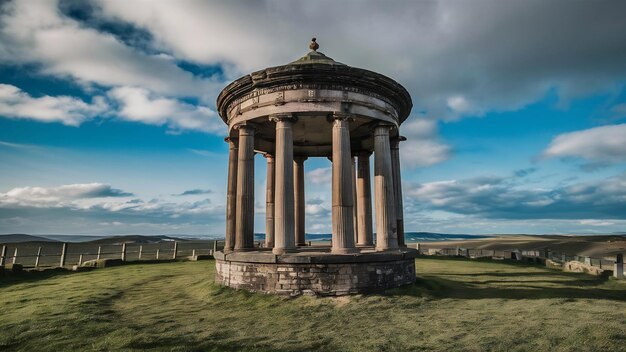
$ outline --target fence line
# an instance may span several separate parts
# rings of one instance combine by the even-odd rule
[[[416,248],[420,254],[425,255],[454,256],[474,258],[509,259],[539,263],[554,267],[560,266],[568,270],[576,270],[572,267],[576,267],[587,272],[591,272],[599,275],[605,271],[611,271],[614,277],[620,279],[624,279],[624,267],[623,254],[618,254],[614,256],[596,257],[572,255],[547,249],[537,250],[527,250],[511,249],[501,250],[474,248],[450,247],[445,247],[435,248],[431,247],[425,248],[418,242]]]
[[[218,250],[223,249],[224,241],[215,240],[203,242],[184,242],[172,241],[171,245],[167,242],[144,244],[135,244],[129,243],[100,245],[84,243],[67,243],[44,245],[31,245],[23,243],[7,244],[2,245],[0,253],[0,266],[4,266],[9,263],[21,265],[25,268],[54,267],[65,267],[73,265],[81,265],[89,260],[114,259],[119,259],[123,261],[142,260],[174,260],[184,257],[192,257],[196,259],[200,256],[211,256]],[[10,247],[14,247],[12,255],[8,255]]]

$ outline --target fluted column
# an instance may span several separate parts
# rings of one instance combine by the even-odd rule
[[[270,248],[274,248],[274,224],[275,180],[275,163],[274,156],[270,154],[264,154],[267,161],[266,191],[266,234],[265,247]]]
[[[282,254],[295,248],[294,223],[294,196],[293,173],[293,117],[289,115],[277,115],[271,117],[271,120],[276,122],[275,169],[275,215],[274,219],[275,223],[275,241],[273,252],[278,255]]]
[[[235,250],[243,250],[253,248],[254,222],[254,139],[255,131],[250,125],[240,125],[237,126],[239,133],[238,160],[237,179],[236,206],[236,215]]]
[[[224,139],[229,145],[229,160],[228,169],[227,192],[226,217],[226,228],[224,252],[228,252],[233,250],[235,241],[236,221],[236,196],[237,186],[238,150],[237,139],[228,137]]]
[[[355,252],[353,214],[353,191],[351,179],[352,177],[352,165],[350,145],[350,140],[348,116],[341,114],[335,114],[333,123],[332,134],[332,226],[333,230],[332,235],[332,253],[342,254]]]
[[[374,133],[375,145],[375,197],[376,219],[376,249],[381,250],[394,249],[398,248],[397,235],[396,228],[397,224],[395,212],[395,208],[393,178],[391,154],[389,136],[390,125],[378,125],[375,129]]]
[[[373,245],[372,214],[371,195],[370,168],[370,158],[371,152],[363,151],[358,154],[357,187],[357,193],[358,223],[357,230],[358,228],[357,245],[360,246],[368,246]]]
[[[402,135],[397,138],[394,138],[391,142],[391,149],[392,167],[394,178],[394,195],[395,201],[396,223],[398,243],[399,247],[405,247],[403,211],[402,187],[401,180],[401,172],[400,163],[399,146],[400,142],[407,140]]]
[[[303,156],[296,156],[294,159],[294,196],[295,218],[295,242],[297,246],[301,246],[305,245],[305,196],[304,173],[304,162],[307,158]]]
[[[351,177],[351,181],[353,198],[353,221],[354,231],[353,229],[354,237],[354,244],[358,243],[358,209],[357,202],[356,179],[356,157],[352,157],[351,160],[352,163],[351,168],[352,173]]]

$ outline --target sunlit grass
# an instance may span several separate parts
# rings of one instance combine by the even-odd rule
[[[382,295],[354,296],[335,299],[303,297],[289,300],[278,297],[231,290],[213,284],[214,265],[213,261],[130,265],[68,275],[64,274],[22,282],[4,282],[0,288],[0,350],[56,351],[71,350],[134,350],[147,349],[184,351],[207,350],[267,350],[290,351],[313,350],[455,350],[622,350],[626,348],[626,284],[579,274],[571,274],[530,266],[478,261],[417,258],[418,284],[389,291]]]

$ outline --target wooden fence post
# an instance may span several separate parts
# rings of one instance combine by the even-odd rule
[[[174,243],[173,254],[173,255],[172,259],[175,260],[177,259],[178,243],[176,240]]]
[[[98,246],[97,257],[96,259],[99,260],[101,259],[101,246]]]
[[[156,260],[159,260],[159,256],[160,248],[157,248],[156,253]]]
[[[62,245],[62,249],[61,254],[59,266],[62,267],[64,267],[66,263],[67,249],[67,245],[68,245],[65,241]]]
[[[39,248],[38,246],[38,250],[35,262],[35,267],[36,269],[39,265],[40,259],[42,249],[41,245]]]
[[[614,277],[617,279],[623,279],[624,277],[624,271],[623,254],[617,254],[614,266]]]
[[[122,245],[121,261],[122,260],[124,263],[126,260],[126,258],[127,246],[125,241]]]
[[[17,260],[18,252],[18,248],[16,247],[14,251],[13,257],[12,259],[12,263],[15,264],[16,264]]]
[[[7,246],[5,245],[3,245],[2,248],[0,255],[0,266],[4,266],[5,265],[5,261],[7,250]]]
[[[139,250],[138,259],[141,260],[142,258],[143,247],[144,246],[140,245]]]

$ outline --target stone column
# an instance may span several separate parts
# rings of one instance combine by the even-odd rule
[[[264,154],[267,161],[266,191],[266,233],[265,248],[274,248],[274,214],[275,180],[275,163],[274,156],[270,154]]]
[[[238,161],[236,203],[236,221],[235,242],[234,249],[237,250],[253,249],[254,221],[254,140],[255,130],[249,125],[240,125],[236,127],[239,131]]]
[[[372,215],[371,194],[370,169],[370,158],[371,152],[365,151],[361,151],[358,156],[357,186],[358,227],[357,225],[358,231],[357,246],[369,246],[373,245]]]
[[[352,181],[352,165],[350,145],[349,122],[349,116],[344,114],[335,114],[333,123],[332,134],[332,244],[331,253],[343,254],[356,252],[354,241],[353,206]]]
[[[290,115],[277,115],[269,118],[276,122],[275,169],[275,214],[274,218],[275,224],[275,241],[273,253],[279,255],[291,250],[295,249],[294,222],[294,201],[293,168],[293,133],[292,129],[294,118]]]
[[[391,152],[393,176],[394,193],[396,217],[397,226],[396,224],[397,231],[398,245],[401,247],[406,247],[404,235],[403,206],[400,161],[399,146],[400,142],[407,140],[402,135],[397,138],[394,138],[391,142]]]
[[[233,250],[235,241],[236,221],[236,199],[237,179],[238,157],[238,142],[236,138],[230,138],[228,137],[224,140],[229,143],[229,160],[228,169],[227,192],[226,217],[226,228],[224,252],[229,252]]]
[[[305,246],[305,196],[304,173],[304,161],[308,158],[304,156],[296,156],[294,159],[294,196],[295,218],[295,244],[298,246]]]
[[[358,213],[356,183],[356,157],[352,157],[351,160],[352,163],[351,168],[352,173],[351,177],[351,181],[353,198],[353,210],[354,240],[354,244],[358,243]]]
[[[395,212],[395,206],[391,152],[389,138],[389,132],[392,127],[391,125],[381,124],[376,127],[374,132],[375,146],[375,197],[376,219],[376,228],[377,238],[376,249],[380,251],[390,249],[394,249],[398,248],[397,235],[396,229],[397,223]]]

